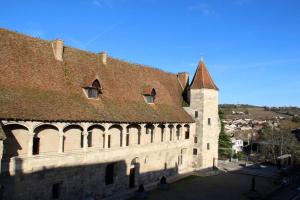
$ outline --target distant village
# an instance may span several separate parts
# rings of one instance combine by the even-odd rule
[[[260,119],[256,119],[246,118],[249,117],[245,112],[237,111],[232,110],[231,114],[236,116],[235,118],[231,119],[225,119],[223,120],[225,133],[231,136],[231,140],[233,144],[233,150],[235,153],[243,151],[243,147],[249,144],[251,141],[254,142],[259,138],[259,133],[265,125],[267,125],[273,127],[278,127],[280,123],[280,120],[283,120],[287,118],[283,116],[275,116],[271,119],[266,119],[264,120]]]

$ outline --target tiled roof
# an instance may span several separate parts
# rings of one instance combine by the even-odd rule
[[[202,88],[218,90],[218,88],[215,84],[208,71],[203,60],[200,61],[195,74],[191,83],[191,84],[190,88],[193,89],[202,89]]]
[[[182,89],[175,74],[169,73],[156,69],[136,64],[130,63],[109,57],[107,59],[107,64],[103,65],[100,61],[99,54],[92,53],[69,47],[64,47],[63,62],[55,60],[51,46],[51,42],[27,36],[3,29],[0,29],[0,74],[0,119],[18,119],[68,121],[98,121],[121,122],[193,122],[193,119],[186,113],[182,107]],[[91,84],[96,78],[100,81],[102,88],[102,93],[98,100],[87,99],[81,88]],[[148,105],[143,98],[142,92],[145,84],[155,88],[156,94],[155,105]]]

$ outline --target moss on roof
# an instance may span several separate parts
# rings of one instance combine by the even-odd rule
[[[125,122],[193,122],[193,119],[186,113],[182,107],[182,90],[175,74],[168,73],[160,70],[131,63],[108,57],[107,61],[107,65],[103,65],[100,61],[98,54],[88,52],[68,47],[64,47],[63,63],[54,59],[51,42],[16,33],[5,29],[0,29],[0,75],[0,118],[5,119],[57,120],[64,121],[102,121]],[[97,78],[99,79],[102,87],[102,93],[98,100],[87,99],[81,88],[91,84]],[[156,89],[156,97],[154,105],[148,105],[145,101],[141,92],[146,84]]]

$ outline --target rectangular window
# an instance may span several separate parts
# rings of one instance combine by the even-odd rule
[[[126,146],[129,146],[129,134],[126,134]]]
[[[208,125],[211,125],[211,118],[208,118]]]
[[[98,96],[99,92],[97,88],[89,88],[87,89],[88,97],[89,98],[94,98],[94,99],[98,98]]]
[[[114,163],[110,164],[108,164],[106,168],[105,179],[105,184],[108,185],[113,184],[114,180]]]
[[[185,133],[185,139],[189,139],[189,134],[190,136],[189,131],[188,129]]]
[[[162,126],[161,131],[161,142],[165,141],[164,140],[164,128]]]
[[[111,135],[108,135],[108,148],[112,147],[111,146]]]
[[[33,155],[38,155],[39,153],[40,142],[40,138],[38,137],[34,137],[33,140]]]
[[[207,143],[207,150],[210,150],[210,143]]]
[[[58,199],[60,196],[60,183],[55,183],[57,184],[53,184],[52,187],[52,199]]]
[[[193,150],[193,155],[197,155],[197,149],[195,147]]]
[[[148,95],[146,96],[145,96],[147,103],[154,103],[154,96]]]
[[[198,118],[198,111],[195,111],[195,118]]]
[[[196,137],[194,137],[194,143],[198,143],[198,138]]]

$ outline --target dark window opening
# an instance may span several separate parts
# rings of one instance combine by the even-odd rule
[[[87,88],[88,98],[93,98],[94,99],[98,98],[99,93],[98,89],[94,88]]]
[[[85,87],[88,98],[97,99],[99,95],[101,92],[101,86],[99,81],[97,80],[95,80],[92,84],[92,86],[90,87],[86,87],[86,89]]]
[[[172,139],[173,136],[173,132],[172,134],[173,130],[172,132],[172,127],[170,127],[170,141],[172,141],[173,137]]]
[[[211,118],[208,118],[208,125],[211,125]]]
[[[112,147],[111,146],[111,135],[108,135],[108,148]]]
[[[198,111],[195,111],[195,118],[198,118]]]
[[[195,147],[193,150],[193,155],[197,155],[197,149]]]
[[[33,155],[38,155],[39,154],[40,142],[40,138],[38,137],[34,137],[33,140]]]
[[[81,136],[80,145],[82,149],[84,146],[84,136],[81,132]]]
[[[129,146],[129,134],[126,134],[126,146]]]
[[[161,142],[165,141],[164,140],[164,128],[161,128]]]
[[[185,139],[189,139],[189,136],[190,134],[188,129],[185,133]]]
[[[151,142],[152,144],[154,140],[154,136],[153,129],[151,129]]]
[[[58,199],[60,196],[60,185],[62,184],[58,183],[55,183],[57,184],[53,184],[52,187],[52,199]]]
[[[180,136],[180,127],[178,127],[177,126],[176,131],[177,140],[179,140]]]
[[[210,143],[207,143],[207,150],[210,150]]]
[[[92,147],[92,132],[89,132],[87,137],[88,143],[88,147]]]
[[[194,143],[198,143],[198,138],[196,137],[194,137]]]
[[[103,136],[103,148],[105,148],[105,134],[103,134],[102,138]]]
[[[129,181],[129,188],[134,188],[135,186],[135,168],[131,168],[130,170]]]
[[[138,132],[138,146],[140,144],[141,140],[141,134],[142,133]]]
[[[114,163],[110,164],[108,164],[106,168],[105,179],[105,184],[108,185],[113,184],[114,180]]]

